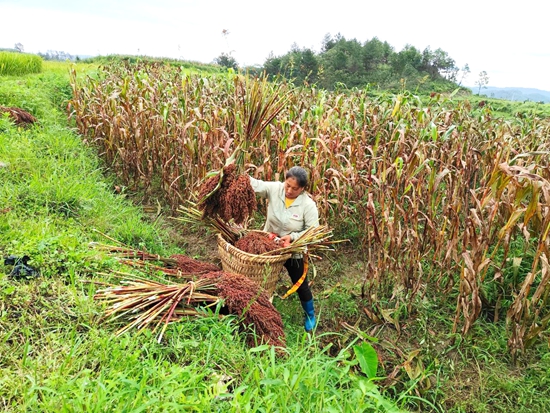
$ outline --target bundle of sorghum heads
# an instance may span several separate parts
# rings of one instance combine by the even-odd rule
[[[208,217],[213,218],[218,217],[225,222],[232,221],[237,224],[242,224],[252,215],[257,208],[256,197],[248,176],[244,174],[237,176],[235,163],[224,167],[222,173],[221,184],[219,175],[214,176],[206,180],[199,189],[199,197],[200,201],[198,207],[203,213],[203,218]]]

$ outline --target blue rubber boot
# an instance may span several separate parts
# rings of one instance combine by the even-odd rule
[[[301,304],[304,310],[305,314],[305,318],[304,327],[307,333],[308,332],[309,332],[315,328],[316,324],[316,320],[314,310],[314,306],[313,299],[312,299],[308,301],[301,301]]]

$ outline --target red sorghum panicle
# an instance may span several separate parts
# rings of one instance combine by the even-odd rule
[[[222,203],[228,206],[227,212],[223,215],[227,218],[233,219],[236,224],[241,224],[247,220],[249,216],[251,216],[257,208],[256,196],[250,182],[250,178],[246,175],[238,175],[232,182],[223,196]]]
[[[267,233],[255,232],[249,232],[238,240],[235,244],[235,247],[242,251],[257,255],[272,251],[280,247],[275,241],[269,239]]]
[[[262,342],[276,346],[285,347],[285,335],[281,315],[269,300],[267,293],[252,280],[242,275],[220,271],[201,275],[200,278],[206,278],[213,281],[216,286],[217,292],[217,296],[223,299],[228,310],[232,314],[242,317],[244,325],[254,329],[258,338]],[[256,345],[253,335],[248,335],[247,343],[252,346]]]
[[[169,257],[178,261],[176,266],[178,270],[185,274],[198,274],[216,271],[220,271],[220,268],[214,264],[197,260],[187,256],[180,254],[175,254]]]

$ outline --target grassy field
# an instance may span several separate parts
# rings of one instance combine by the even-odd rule
[[[236,317],[219,318],[215,310],[170,326],[160,344],[153,333],[114,335],[117,326],[102,321],[103,308],[92,298],[102,283],[117,282],[111,270],[130,271],[107,254],[89,247],[91,241],[105,242],[105,235],[128,245],[162,255],[181,253],[212,262],[216,260],[214,237],[203,230],[180,227],[171,220],[167,209],[159,216],[147,212],[156,204],[143,204],[139,192],[115,189],[121,183],[67,121],[64,111],[71,93],[66,65],[46,64],[42,74],[0,78],[0,105],[21,107],[36,116],[39,123],[29,128],[16,127],[6,115],[0,119],[0,255],[31,256],[29,264],[39,269],[42,275],[28,279],[13,279],[10,266],[0,266],[0,408],[13,412],[148,411],[217,411],[254,412],[258,411],[381,412],[401,411],[436,412],[550,412],[547,388],[550,383],[549,343],[537,343],[514,360],[510,354],[502,321],[493,322],[488,314],[475,323],[468,334],[451,333],[456,297],[425,298],[411,310],[401,306],[401,314],[387,313],[385,322],[373,323],[366,317],[362,285],[368,262],[354,245],[345,245],[316,264],[317,272],[312,284],[321,323],[313,336],[303,333],[302,317],[296,297],[273,301],[283,318],[287,340],[286,357],[279,357],[270,346],[247,347]],[[378,378],[370,380],[356,348],[369,342],[378,353]],[[77,70],[90,70],[94,66],[77,66]]]
[[[220,318],[213,312],[171,326],[160,345],[152,335],[130,333],[119,338],[113,335],[117,327],[101,322],[102,308],[92,299],[98,284],[117,280],[104,274],[118,265],[112,258],[87,246],[93,241],[106,241],[102,233],[136,248],[143,247],[160,254],[185,253],[181,235],[175,239],[163,220],[150,221],[139,205],[135,205],[125,196],[115,194],[113,181],[97,157],[67,125],[62,110],[66,106],[68,77],[55,71],[24,78],[2,78],[0,103],[20,107],[37,115],[39,123],[29,128],[16,127],[7,116],[0,118],[0,251],[1,255],[31,256],[29,264],[40,270],[41,276],[29,279],[16,279],[9,275],[13,268],[0,265],[0,367],[0,406],[5,411],[75,412],[86,411],[251,411],[399,411],[394,405],[381,395],[376,384],[361,373],[351,345],[340,349],[335,357],[320,345],[320,338],[304,334],[299,323],[290,323],[288,355],[280,359],[269,346],[246,347],[235,317]]]

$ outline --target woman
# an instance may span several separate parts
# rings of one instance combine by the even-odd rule
[[[301,236],[308,228],[318,226],[319,222],[318,210],[314,200],[308,194],[305,190],[308,184],[308,175],[305,169],[295,166],[286,171],[284,182],[268,182],[250,178],[252,187],[257,195],[268,200],[267,216],[264,231],[277,234],[280,239],[280,243],[291,243]],[[316,324],[313,297],[306,277],[297,291],[306,316],[304,326],[306,331],[312,331]],[[304,273],[304,258],[300,253],[287,260],[284,265],[293,283],[297,282]]]

